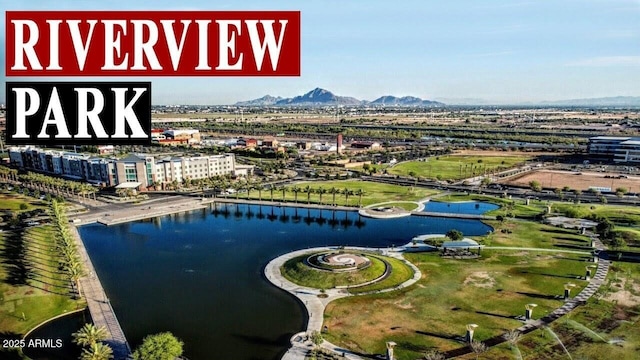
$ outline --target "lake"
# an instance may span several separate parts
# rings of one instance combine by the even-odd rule
[[[499,208],[499,206],[495,204],[484,202],[471,201],[467,202],[451,202],[453,203],[446,202],[430,201],[426,203],[424,211],[431,212],[451,213],[480,215]]]
[[[81,226],[79,231],[102,283],[131,346],[135,348],[146,334],[169,331],[184,341],[185,356],[192,360],[219,358],[239,360],[262,359],[279,359],[289,346],[289,337],[305,328],[306,312],[293,296],[271,285],[262,275],[263,268],[272,259],[285,253],[303,248],[331,245],[382,247],[405,244],[418,234],[445,233],[451,229],[458,229],[468,236],[485,234],[492,229],[481,221],[412,216],[402,218],[380,220],[360,217],[354,212],[247,205],[220,204],[206,209],[107,227],[99,224]]]

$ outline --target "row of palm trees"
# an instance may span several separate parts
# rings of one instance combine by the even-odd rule
[[[22,185],[37,191],[58,196],[64,196],[73,197],[71,196],[81,197],[85,200],[92,196],[95,201],[98,189],[90,184],[67,180],[33,172],[28,172],[25,174],[18,174],[18,170],[0,166],[0,180],[4,183],[22,183]]]
[[[282,195],[281,200],[285,201],[287,192],[294,194],[294,202],[298,203],[298,194],[306,194],[306,203],[311,204],[311,197],[314,193],[318,195],[318,203],[324,206],[323,197],[328,194],[331,195],[332,199],[328,205],[337,206],[336,195],[344,195],[345,199],[345,205],[349,205],[349,196],[358,196],[358,206],[362,207],[362,197],[366,194],[363,189],[351,190],[353,189],[345,188],[341,189],[336,187],[327,188],[321,187],[315,188],[308,185],[302,187],[295,185],[289,187],[285,186],[281,186],[277,187],[270,184],[268,190],[270,195],[269,200],[274,202],[274,192],[280,192]],[[239,186],[241,190],[247,190],[247,197],[251,198],[251,190],[258,190],[258,200],[262,201],[262,192],[265,188],[262,186],[258,186],[254,183],[241,183]]]
[[[362,189],[353,190],[347,188],[341,189],[336,187],[326,188],[322,187],[314,188],[309,185],[302,187],[295,185],[289,187],[283,186],[275,186],[272,184],[265,184],[260,178],[247,178],[238,180],[234,180],[229,176],[215,176],[215,177],[200,179],[185,179],[183,183],[185,187],[199,189],[204,193],[208,190],[212,189],[214,198],[217,193],[224,192],[230,188],[238,199],[241,192],[246,192],[246,197],[250,198],[252,191],[258,191],[258,200],[263,201],[263,191],[268,191],[270,201],[274,201],[274,193],[282,193],[281,200],[285,201],[287,192],[294,194],[294,202],[298,203],[298,194],[306,194],[306,202],[310,205],[312,194],[318,194],[319,199],[318,204],[323,204],[323,196],[327,194],[332,195],[332,200],[329,205],[333,206],[337,205],[336,199],[337,195],[345,195],[345,204],[349,204],[349,196],[358,196],[358,207],[362,206],[362,199],[366,192]],[[176,189],[181,185],[174,181],[167,186],[171,189]]]
[[[71,284],[71,293],[73,297],[80,296],[79,280],[85,274],[81,259],[79,255],[77,243],[71,233],[68,223],[69,221],[66,215],[63,203],[53,199],[50,206],[50,214],[54,230],[55,249],[59,252],[59,268],[67,274]]]

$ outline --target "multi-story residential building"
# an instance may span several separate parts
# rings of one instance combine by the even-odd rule
[[[224,175],[246,176],[252,174],[253,166],[236,167],[234,154],[211,155],[203,156],[197,155],[181,157],[169,157],[156,159],[152,156],[137,154],[132,154],[120,159],[93,157],[83,154],[41,149],[34,147],[13,147],[9,149],[10,163],[17,167],[58,175],[69,178],[81,180],[105,186],[115,186],[126,183],[130,184],[138,183],[141,190],[154,185],[175,182],[182,182],[187,179],[201,179]]]

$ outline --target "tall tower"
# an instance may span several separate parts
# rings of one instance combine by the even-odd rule
[[[342,152],[342,150],[343,136],[340,132],[337,136],[337,142],[336,144],[337,150],[336,150],[338,154],[341,154]]]

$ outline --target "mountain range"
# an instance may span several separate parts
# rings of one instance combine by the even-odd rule
[[[384,106],[417,106],[436,107],[445,106],[445,104],[438,102],[429,100],[425,100],[415,97],[408,96],[402,97],[398,97],[387,95],[379,98],[373,101],[361,100],[352,97],[336,95],[330,91],[320,88],[316,88],[304,94],[290,98],[275,97],[270,95],[264,96],[258,99],[238,102],[234,105],[241,106],[314,106],[337,105],[349,105],[354,106],[361,105]]]

